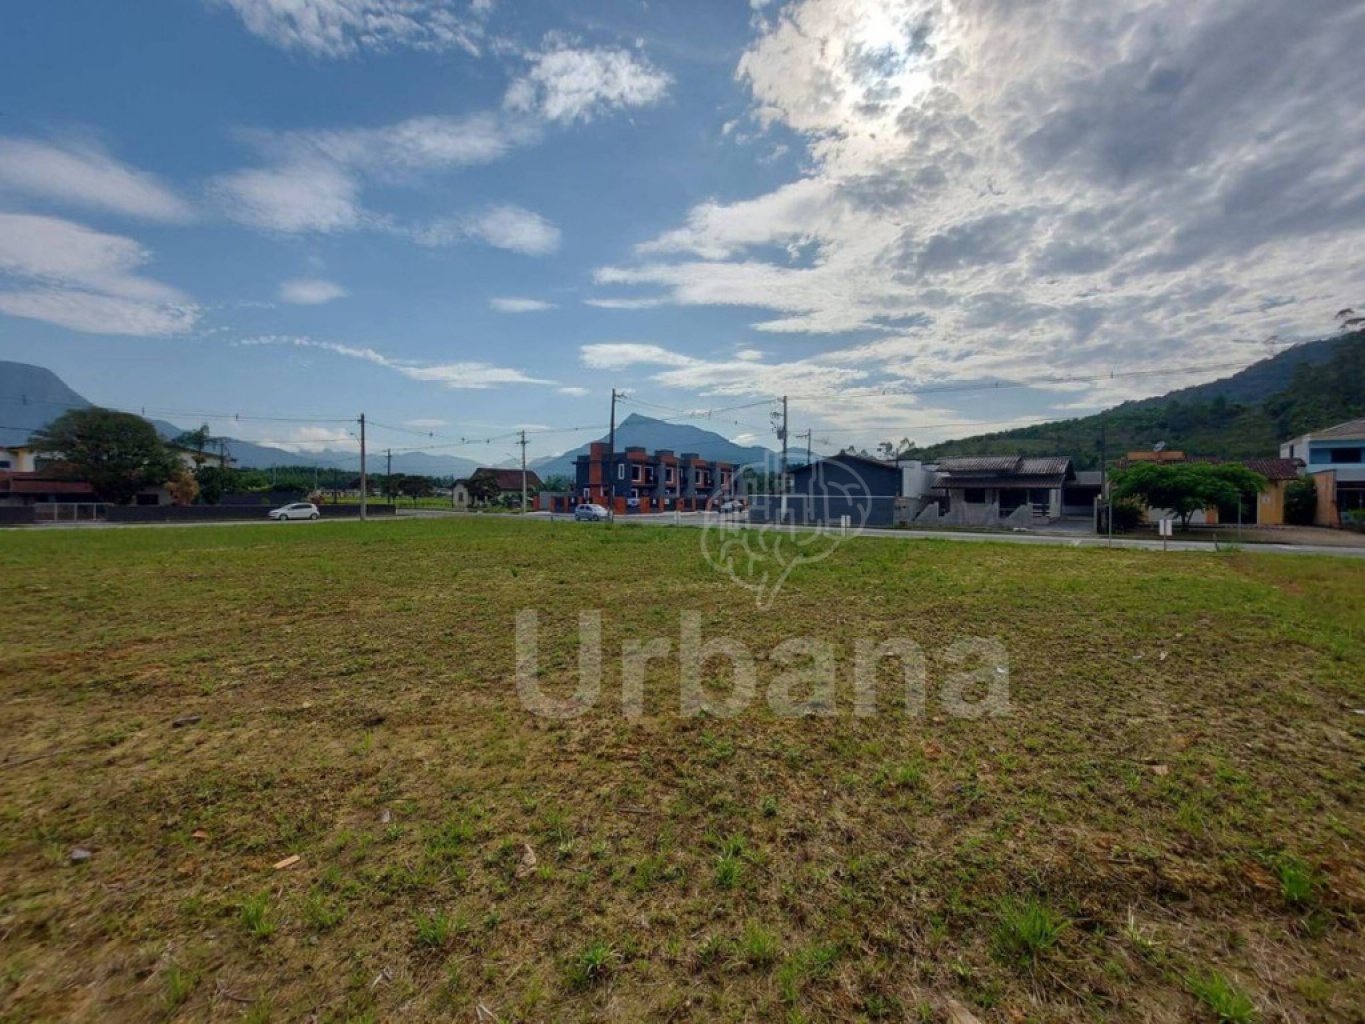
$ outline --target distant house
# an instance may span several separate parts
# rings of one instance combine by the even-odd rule
[[[1267,481],[1266,488],[1258,495],[1254,508],[1243,509],[1244,523],[1248,525],[1279,526],[1285,524],[1285,493],[1289,484],[1303,474],[1303,464],[1298,458],[1286,455],[1280,458],[1266,457],[1254,457],[1242,459],[1190,455],[1178,450],[1164,449],[1160,451],[1144,451],[1130,452],[1119,462],[1120,468],[1138,462],[1225,464],[1239,464],[1260,475]],[[1220,522],[1217,508],[1210,508],[1192,517],[1191,522],[1211,525]]]
[[[471,499],[466,479],[460,479],[453,482],[451,493],[452,507],[456,509],[463,510],[468,509],[471,503]]]
[[[786,522],[800,524],[839,524],[846,515],[853,527],[893,525],[896,501],[902,492],[902,470],[897,463],[852,453],[841,453],[793,468],[788,472],[789,484],[786,493],[755,496],[750,507],[750,518],[757,522]]]
[[[498,493],[499,497],[514,496],[519,500],[524,485],[528,498],[542,488],[542,483],[536,472],[528,470],[524,473],[519,469],[488,468],[482,467],[477,469],[467,480],[456,483],[464,486],[467,496],[478,492],[484,481],[491,481]]]
[[[983,515],[988,512],[996,518],[1007,517],[1025,506],[1033,516],[1057,519],[1062,518],[1064,505],[1063,493],[1068,483],[1077,479],[1069,457],[990,456],[947,458],[938,463],[938,486],[948,494],[949,515],[960,506],[970,515],[979,510]]]
[[[221,468],[230,464],[232,460],[224,458],[222,454],[209,452],[174,444],[167,444],[169,448],[177,457],[185,468],[192,472],[203,466]]]
[[[1318,494],[1317,521],[1319,525],[1339,526],[1349,512],[1365,509],[1365,418],[1350,421],[1288,441],[1281,446],[1281,456],[1300,460],[1305,464],[1306,472],[1316,485]]]
[[[36,471],[37,449],[28,445],[0,446],[0,472],[7,472],[30,473]]]
[[[46,473],[34,472],[13,472],[0,470],[0,506],[8,507],[57,503],[95,503],[99,500],[88,482],[59,479]]]
[[[998,526],[1005,520],[1031,523],[1037,518],[1057,519],[1063,515],[1065,490],[1076,478],[1069,458],[987,457],[945,459],[936,465],[914,460],[883,460],[850,452],[828,457],[791,470],[788,494],[755,497],[750,515],[755,521],[839,524],[845,515],[854,526],[885,526],[912,523],[982,526]],[[1093,497],[1078,496],[1072,500],[1093,502]]]
[[[612,454],[605,442],[592,442],[588,453],[575,459],[575,490],[573,495],[550,496],[553,511],[570,511],[575,503],[614,504],[617,513],[705,509],[717,501],[737,496],[740,483],[738,468],[729,463],[706,460],[696,453],[659,449],[651,453],[645,447],[631,446]]]

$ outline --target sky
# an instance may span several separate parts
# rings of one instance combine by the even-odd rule
[[[501,461],[507,432],[527,428],[532,457],[575,447],[607,426],[611,388],[627,392],[619,410],[687,421],[744,442],[773,444],[774,398],[788,396],[792,434],[809,429],[824,451],[905,437],[922,444],[1067,416],[1221,377],[1297,341],[1330,333],[1336,310],[1365,301],[1365,6],[1357,0],[704,0],[141,0],[13,0],[0,13],[0,358],[46,365],[92,401],[301,450],[354,446],[355,417],[366,413],[372,443]]]

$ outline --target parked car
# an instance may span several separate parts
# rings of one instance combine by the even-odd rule
[[[742,510],[742,505],[739,501],[733,500],[726,500],[720,507],[719,511],[722,513],[736,513]]]
[[[607,520],[610,516],[608,509],[600,504],[586,503],[576,506],[574,513],[574,518],[579,521],[600,521]]]
[[[320,512],[316,505],[309,503],[291,503],[280,508],[272,510],[267,514],[270,519],[279,521],[296,520],[317,520],[320,516]]]

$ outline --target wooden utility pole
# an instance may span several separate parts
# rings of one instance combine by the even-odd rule
[[[787,495],[788,449],[789,422],[788,415],[788,398],[784,395],[782,399],[781,425],[779,432],[781,443],[780,469],[779,478],[780,510],[780,521],[785,523],[787,516]]]
[[[608,489],[609,499],[609,517],[614,516],[615,508],[615,483],[616,479],[615,464],[615,439],[617,391],[614,387],[611,391],[611,404],[608,451],[608,457],[606,469],[609,477]]]
[[[366,419],[363,412],[359,417],[360,437],[360,519],[363,521],[367,519],[367,493],[368,485],[366,467]]]
[[[527,512],[528,491],[527,462],[526,452],[527,444],[526,433],[524,429],[520,431],[521,462],[522,484],[522,494],[521,511],[523,515]]]

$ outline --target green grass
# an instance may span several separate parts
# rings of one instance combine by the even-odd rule
[[[240,920],[245,930],[254,940],[266,940],[276,931],[276,924],[271,906],[269,894],[262,892],[246,898],[241,903],[239,909]]]
[[[1353,853],[1365,843],[1365,781],[1354,752],[1365,740],[1365,620],[1360,563],[1323,558],[1022,547],[899,539],[853,541],[793,572],[769,612],[706,563],[700,531],[480,517],[272,527],[0,532],[0,593],[5,611],[0,687],[0,1020],[177,1019],[474,1020],[481,1004],[501,1020],[937,1020],[948,997],[985,1019],[1072,1022],[1245,1019],[1237,994],[1299,1021],[1354,1022],[1365,999],[1365,884]],[[699,614],[703,637],[741,640],[754,654],[755,698],[735,717],[682,715],[677,649],[682,611]],[[516,696],[513,622],[525,608],[539,611],[542,690],[565,701],[577,686],[579,610],[601,610],[603,676],[596,704],[576,718],[533,717]],[[782,673],[799,701],[810,665],[771,656],[785,640],[824,639],[835,651],[834,716],[778,717],[767,696]],[[925,655],[925,713],[905,714],[906,677],[892,658],[879,666],[876,715],[853,715],[855,640],[916,642]],[[993,637],[1008,655],[1009,715],[968,719],[947,713],[944,692],[978,693],[982,663],[953,645]],[[669,638],[672,652],[644,666],[642,717],[622,712],[622,644]],[[708,694],[725,696],[733,670],[717,657],[701,672]]]
[[[1233,982],[1222,974],[1214,971],[1193,974],[1185,980],[1187,988],[1220,1024],[1249,1024],[1258,1019],[1258,1013],[1250,997]]]
[[[446,912],[439,910],[431,913],[419,915],[416,922],[416,940],[418,946],[430,949],[439,949],[446,946],[454,932],[454,921]]]
[[[1003,959],[1018,966],[1035,967],[1042,956],[1054,947],[1061,938],[1069,923],[1063,916],[1037,900],[1009,898],[1001,902],[997,912],[997,922],[995,936],[997,948]]]
[[[572,987],[579,989],[587,988],[605,982],[615,970],[621,957],[614,947],[601,940],[594,940],[579,952],[572,962],[569,973],[569,980]]]

